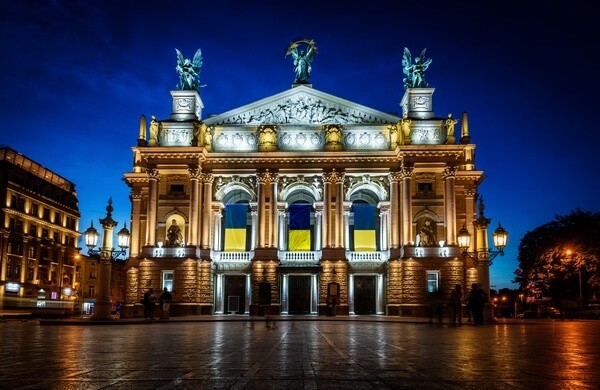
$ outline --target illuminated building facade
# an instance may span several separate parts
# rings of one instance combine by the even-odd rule
[[[61,312],[65,310],[72,310],[77,288],[76,263],[78,256],[78,229],[80,216],[75,185],[62,177],[9,147],[0,147],[0,197],[2,204],[0,210],[0,303],[3,309],[24,309],[30,311]]]
[[[389,114],[322,92],[304,83],[244,106],[214,116],[202,117],[203,103],[196,90],[172,90],[172,115],[163,120],[141,118],[137,145],[133,149],[133,169],[124,176],[131,191],[132,212],[130,257],[127,265],[126,316],[140,315],[139,299],[149,287],[159,292],[165,287],[173,291],[172,315],[207,314],[239,314],[324,315],[328,314],[425,315],[428,309],[428,294],[439,290],[448,296],[454,286],[461,283],[464,292],[475,281],[489,289],[489,263],[482,261],[476,264],[458,248],[457,234],[464,225],[475,238],[471,249],[487,249],[487,236],[476,228],[476,193],[484,173],[476,169],[466,113],[462,115],[459,136],[453,133],[458,121],[450,116],[437,117],[433,110],[433,88],[407,88],[401,102],[402,116]]]

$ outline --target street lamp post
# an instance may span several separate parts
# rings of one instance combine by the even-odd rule
[[[92,317],[95,320],[112,320],[112,305],[110,292],[112,261],[117,259],[121,256],[125,257],[126,250],[129,246],[130,234],[125,225],[118,233],[118,245],[120,249],[113,249],[113,230],[119,224],[112,217],[112,198],[110,198],[106,209],[107,213],[105,218],[99,220],[103,230],[102,245],[99,249],[95,249],[99,236],[98,232],[93,226],[93,221],[89,228],[84,233],[86,244],[88,247],[88,254],[92,257],[99,257],[100,269],[99,279],[100,283]]]
[[[478,277],[481,287],[489,296],[490,292],[490,288],[489,267],[493,264],[493,259],[499,255],[504,255],[504,248],[506,247],[508,239],[508,232],[499,224],[492,235],[494,245],[498,250],[490,250],[488,243],[488,227],[492,219],[484,217],[484,206],[482,200],[479,204],[479,216],[474,222],[476,237],[474,251],[468,251],[471,247],[471,235],[465,226],[460,230],[457,238],[459,247],[461,249],[463,258],[470,258],[477,269]],[[487,316],[486,320],[492,320],[493,316],[491,311]]]

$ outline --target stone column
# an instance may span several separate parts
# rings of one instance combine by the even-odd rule
[[[316,237],[315,244],[315,250],[319,252],[322,248],[322,212],[321,210],[315,211],[315,239]]]
[[[344,212],[343,220],[344,240],[344,246],[347,250],[351,250],[350,245],[349,223],[350,216],[350,213],[351,212],[348,211]]]
[[[286,233],[287,230],[285,220],[285,211],[278,211],[278,215],[279,217],[278,221],[279,227],[279,235],[278,250],[284,251],[287,250],[287,246]]]
[[[456,205],[455,182],[456,166],[447,166],[443,172],[443,176],[445,180],[445,209],[446,231],[446,245],[456,245]]]
[[[404,165],[399,173],[402,175],[402,197],[401,201],[402,207],[402,245],[413,245],[412,220],[411,186],[413,167]]]
[[[273,248],[277,248],[278,236],[278,173],[271,173],[270,180],[270,200],[269,204],[270,218],[269,228],[270,233],[269,238],[269,247]]]
[[[141,190],[137,189],[138,190],[132,190],[130,194],[132,205],[131,235],[130,240],[130,245],[129,254],[130,258],[134,258],[138,257],[141,244],[140,241],[140,231],[141,227],[140,224],[141,206],[142,194]]]
[[[203,249],[210,249],[211,220],[212,206],[212,186],[214,178],[211,173],[202,173],[201,177],[203,184],[203,195],[202,218],[202,223],[201,232],[202,236],[201,247]]]
[[[400,247],[399,210],[399,184],[402,178],[401,172],[393,171],[388,175],[390,186],[390,249],[397,249]]]
[[[158,195],[159,188],[158,183],[160,176],[158,170],[154,168],[148,168],[149,188],[149,196],[147,208],[147,216],[146,239],[146,245],[155,247],[156,243],[157,209]]]
[[[190,189],[189,222],[187,244],[189,246],[195,246],[198,244],[198,240],[200,228],[199,221],[200,213],[200,192],[199,181],[201,173],[201,169],[197,166],[193,165],[188,168],[190,181]]]
[[[338,172],[335,178],[336,186],[336,199],[335,208],[336,212],[334,225],[335,229],[335,247],[339,248],[344,246],[344,183],[345,173],[341,172]]]
[[[257,203],[252,203],[250,204],[251,210],[251,245],[250,250],[254,250],[257,246],[258,242],[257,243],[258,235],[258,218]]]
[[[267,187],[269,183],[270,176],[268,172],[257,172],[257,197],[258,203],[257,207],[258,219],[257,221],[258,225],[257,233],[258,237],[258,248],[264,248],[267,246],[268,232],[268,221],[269,221],[266,208]]]
[[[389,235],[389,204],[385,203],[381,203],[380,206],[380,250],[384,251],[388,249]]]
[[[222,218],[223,216],[220,209],[219,211],[214,213],[213,215],[214,221],[214,232],[213,249],[216,251],[221,251],[222,249]]]
[[[322,212],[323,216],[323,224],[322,228],[323,234],[322,236],[323,248],[329,248],[333,247],[333,236],[331,232],[332,228],[330,218],[332,207],[331,196],[332,198],[332,184],[335,178],[335,172],[323,172],[323,208]]]

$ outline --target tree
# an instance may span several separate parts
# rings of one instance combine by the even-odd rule
[[[525,234],[520,243],[518,252],[519,268],[516,272],[515,282],[519,283],[523,289],[531,295],[540,291],[556,300],[577,299],[581,288],[584,293],[583,297],[591,297],[590,292],[596,293],[600,288],[599,260],[600,256],[600,213],[585,212],[577,209],[565,216],[556,216],[554,220],[540,226]],[[578,283],[581,276],[581,285]]]

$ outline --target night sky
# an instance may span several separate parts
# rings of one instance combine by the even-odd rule
[[[129,191],[122,178],[132,167],[131,147],[137,143],[140,114],[165,120],[171,112],[171,91],[177,84],[175,47],[190,59],[201,48],[204,60],[200,75],[205,118],[289,89],[294,79],[291,58],[283,56],[289,42],[299,37],[315,39],[319,50],[311,67],[313,88],[385,112],[402,113],[399,104],[403,95],[402,50],[407,46],[415,57],[424,47],[433,61],[425,75],[430,87],[434,87],[433,108],[439,118],[451,113],[456,118],[468,111],[471,141],[476,144],[476,166],[487,176],[479,189],[484,199],[486,216],[492,219],[489,238],[499,222],[511,233],[505,257],[497,257],[491,270],[491,288],[511,287],[517,265],[517,249],[521,237],[528,231],[578,207],[586,211],[600,212],[598,97],[600,45],[594,37],[598,22],[591,2],[521,1],[451,2],[447,1],[406,2],[396,1],[222,1],[218,2],[190,1],[0,1],[0,129],[0,144],[5,144],[76,183],[81,213],[80,232],[105,215],[107,198],[114,198],[114,219],[129,226]]]

